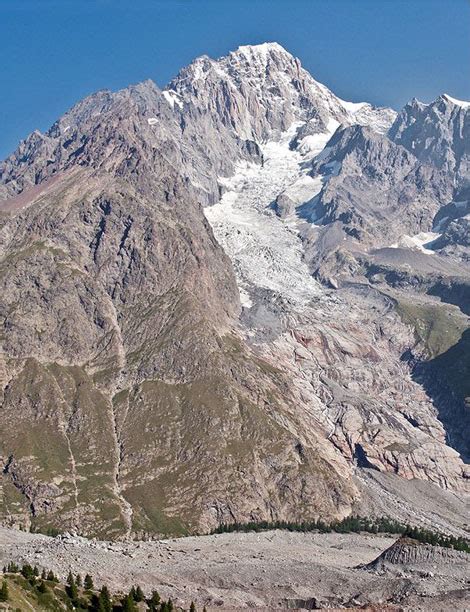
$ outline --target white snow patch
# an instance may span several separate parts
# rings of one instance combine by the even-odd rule
[[[195,62],[193,64],[193,74],[192,76],[194,81],[201,80],[204,76],[204,71],[202,65],[202,60],[201,58],[197,58]]]
[[[216,62],[212,62],[212,68],[219,78],[223,80],[228,83],[230,87],[236,89],[237,87],[235,83],[229,74]]]
[[[345,101],[339,98],[338,99],[343,107],[349,112],[353,114],[357,112],[366,106],[368,106],[368,102],[361,102],[357,103]]]
[[[392,109],[384,107],[375,107],[369,103],[365,102],[355,103],[338,99],[350,116],[352,121],[360,125],[367,126],[379,133],[385,133],[392,124],[398,114]]]
[[[243,308],[249,309],[253,306],[253,302],[252,302],[250,297],[246,290],[242,288],[241,287],[239,291],[240,297],[240,302]]]
[[[418,250],[427,254],[435,254],[435,252],[429,248],[426,248],[426,245],[430,246],[432,242],[438,239],[442,234],[435,232],[422,232],[413,236],[405,235],[400,238],[398,242],[390,246],[393,248],[408,248]]]
[[[249,59],[254,56],[261,57],[265,62],[270,51],[280,52],[287,54],[288,52],[279,44],[275,42],[266,42],[261,44],[253,45],[243,45],[238,48],[234,54],[240,54],[244,56]]]
[[[151,117],[147,119],[148,124],[152,126],[158,123],[158,119],[154,117]]]
[[[173,108],[176,103],[178,107],[182,109],[183,107],[183,103],[181,99],[179,94],[173,90],[164,90],[162,93],[165,98],[172,108]]]
[[[444,94],[443,97],[444,97],[448,100],[454,104],[459,106],[463,108],[467,108],[470,107],[470,101],[463,101],[452,97],[447,94]]]
[[[301,175],[299,179],[291,184],[283,193],[289,197],[297,206],[308,201],[318,194],[322,186],[322,182],[320,177],[313,178],[308,175]]]
[[[339,122],[333,119],[330,119],[327,128],[327,132],[313,135],[309,135],[300,140],[298,150],[302,156],[306,156],[313,157],[321,153],[325,150],[325,146],[340,124]]]

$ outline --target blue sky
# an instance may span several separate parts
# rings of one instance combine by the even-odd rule
[[[413,95],[428,102],[444,91],[460,99],[470,99],[470,0],[95,0],[0,0],[0,159],[12,151],[20,140],[35,128],[45,130],[61,114],[82,97],[101,88],[117,89],[150,77],[162,86],[181,68],[201,53],[217,57],[243,44],[277,41],[297,56],[316,79],[326,84],[341,97],[353,101],[365,100],[399,109]]]

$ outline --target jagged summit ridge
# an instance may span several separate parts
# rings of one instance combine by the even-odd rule
[[[414,99],[403,108],[388,132],[388,136],[395,142],[405,147],[422,162],[438,168],[450,174],[455,174],[456,186],[464,191],[455,195],[457,200],[466,199],[468,195],[468,186],[470,174],[470,103],[453,98],[447,94],[442,94],[429,104],[425,104]]]
[[[330,133],[340,124],[349,125],[357,123],[370,126],[381,132],[387,129],[395,117],[395,111],[376,108],[367,103],[348,103],[338,98],[325,86],[315,80],[288,51],[276,43],[264,43],[260,45],[244,46],[217,60],[202,55],[181,71],[162,92],[151,80],[114,92],[104,90],[88,96],[63,115],[45,134],[36,131],[23,141],[15,153],[0,164],[0,195],[3,199],[32,185],[41,183],[60,171],[80,164],[109,165],[111,150],[122,149],[122,143],[129,140],[130,131],[141,142],[146,140],[154,149],[162,138],[195,141],[198,131],[205,131],[208,141],[221,143],[225,154],[200,149],[200,156],[213,156],[214,171],[206,181],[206,175],[195,177],[196,168],[182,153],[178,162],[193,185],[201,185],[198,196],[208,202],[216,201],[216,175],[229,175],[233,170],[231,159],[253,157],[257,144],[279,138],[296,122],[299,134],[297,144],[308,148],[310,137]],[[118,134],[125,121],[125,134]],[[100,147],[105,138],[109,141],[106,147]],[[113,124],[114,131],[103,128]],[[123,158],[121,164],[133,163]]]
[[[198,58],[187,67],[163,90],[172,105],[175,99],[179,100],[181,110],[184,102],[209,112],[221,112],[223,118],[227,112],[227,123],[243,138],[265,141],[288,130],[294,121],[301,121],[309,124],[308,128],[311,133],[327,133],[331,128],[331,122],[350,124],[354,123],[369,124],[380,131],[385,131],[395,119],[396,113],[390,109],[376,108],[367,103],[348,103],[338,98],[324,85],[315,80],[302,66],[300,61],[277,43],[265,43],[258,45],[245,45],[216,60],[203,56]]]

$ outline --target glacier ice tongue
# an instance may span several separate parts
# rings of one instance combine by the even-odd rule
[[[218,203],[205,209],[205,214],[213,228],[216,237],[232,260],[237,276],[243,307],[252,307],[256,288],[265,289],[299,307],[305,306],[314,296],[318,296],[322,291],[320,284],[313,279],[303,258],[302,242],[297,229],[299,218],[282,220],[274,213],[272,205],[277,196],[283,192],[289,193],[298,205],[310,200],[319,192],[322,186],[322,180],[308,176],[302,164],[307,158],[297,150],[291,150],[289,144],[301,124],[297,122],[276,141],[270,141],[261,146],[263,157],[263,165],[241,162],[237,165],[236,172],[232,177],[219,179],[226,191]],[[321,151],[337,125],[335,121],[328,133],[315,136],[315,143],[311,142],[308,151],[310,157]]]

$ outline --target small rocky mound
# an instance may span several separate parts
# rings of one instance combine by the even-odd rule
[[[459,560],[466,561],[470,558],[465,552],[457,551],[453,549],[425,544],[408,537],[400,537],[397,541],[379,555],[376,559],[361,568],[376,571],[391,569],[396,566],[413,565],[433,564],[438,563],[452,563]]]

